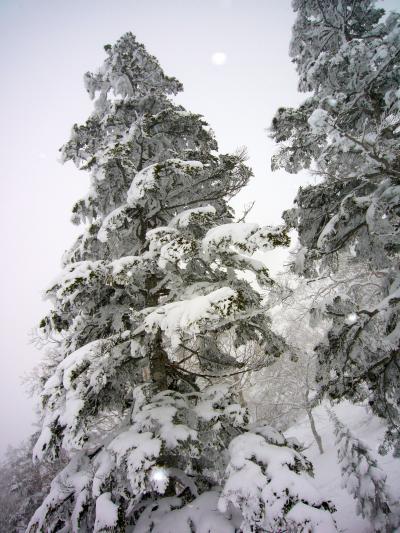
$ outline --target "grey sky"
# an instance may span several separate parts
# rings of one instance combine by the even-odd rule
[[[282,172],[272,174],[269,169],[273,147],[265,131],[278,106],[295,105],[304,97],[296,93],[297,78],[287,53],[293,19],[289,0],[112,0],[0,0],[0,40],[2,53],[1,118],[0,162],[2,167],[1,182],[1,292],[0,343],[1,357],[0,411],[1,427],[0,454],[8,443],[15,444],[31,432],[33,401],[26,397],[20,383],[20,376],[38,363],[41,355],[29,342],[28,332],[36,325],[48,306],[41,299],[41,292],[59,272],[61,255],[80,231],[69,222],[71,205],[87,191],[88,177],[70,164],[63,166],[57,163],[58,149],[68,138],[72,123],[85,121],[93,106],[83,88],[82,77],[85,71],[98,68],[104,58],[103,45],[114,42],[123,32],[132,31],[159,60],[166,73],[178,77],[186,90],[177,100],[189,109],[203,114],[216,133],[221,151],[231,151],[246,144],[255,176],[248,188],[234,201],[237,208],[255,199],[257,203],[249,219],[262,223],[279,223],[282,210],[289,207],[299,185],[310,180],[307,176],[290,176]],[[223,52],[228,56],[225,65],[217,66],[210,61],[214,52]],[[282,263],[284,254],[277,254],[273,260],[275,271]],[[398,8],[398,0],[381,3],[390,9]]]

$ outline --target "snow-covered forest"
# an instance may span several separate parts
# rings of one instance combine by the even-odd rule
[[[302,102],[296,107],[278,107],[267,132],[276,150],[270,162],[271,171],[312,177],[276,222],[266,225],[255,218],[251,203],[236,211],[233,200],[255,179],[244,147],[227,154],[219,149],[217,136],[202,115],[178,103],[184,87],[130,31],[104,46],[102,63],[84,74],[84,86],[93,104],[90,114],[75,124],[60,150],[62,162],[89,176],[89,189],[72,207],[72,223],[79,228],[79,236],[63,256],[61,268],[44,292],[49,309],[37,326],[33,339],[43,358],[27,378],[33,397],[38,399],[37,431],[26,441],[9,449],[0,467],[0,532],[250,533],[255,532],[400,532],[400,182],[400,13],[386,11],[374,0],[292,0],[294,19],[288,59],[295,65]],[[277,274],[271,274],[268,257],[278,249],[291,251]],[[243,145],[238,127],[237,146]]]

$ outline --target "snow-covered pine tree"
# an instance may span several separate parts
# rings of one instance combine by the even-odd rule
[[[293,6],[297,14],[290,51],[300,77],[299,90],[312,94],[297,108],[280,108],[273,120],[272,136],[281,146],[272,163],[273,168],[281,167],[292,173],[311,168],[319,177],[318,183],[300,189],[296,199],[296,207],[284,213],[287,224],[298,231],[300,243],[296,269],[309,277],[326,276],[338,271],[345,276],[348,265],[356,264],[360,272],[359,277],[348,276],[346,295],[336,296],[326,308],[326,316],[333,321],[327,340],[317,348],[319,362],[318,379],[321,387],[331,399],[360,397],[367,398],[374,412],[387,420],[388,430],[382,451],[391,445],[400,453],[400,277],[399,270],[400,232],[400,147],[400,17],[398,13],[385,14],[372,0],[293,0]]]
[[[86,86],[96,105],[93,113],[83,126],[74,126],[71,139],[62,149],[63,157],[91,173],[90,193],[73,208],[75,222],[88,222],[85,231],[64,259],[64,271],[46,292],[54,307],[41,323],[42,334],[60,343],[42,372],[43,428],[35,449],[35,457],[56,456],[62,448],[71,460],[52,482],[51,491],[30,521],[30,531],[97,531],[174,532],[205,531],[217,533],[263,530],[263,524],[290,522],[304,532],[311,524],[325,533],[334,528],[328,507],[299,474],[311,465],[279,435],[274,442],[260,431],[246,432],[246,413],[229,386],[229,376],[244,371],[240,362],[219,348],[224,335],[234,336],[237,347],[256,340],[263,347],[266,360],[272,360],[284,350],[284,342],[272,332],[258,293],[237,271],[253,272],[259,284],[267,288],[272,283],[264,264],[250,257],[256,249],[288,244],[285,230],[235,222],[227,200],[246,184],[251,174],[240,155],[218,155],[216,141],[202,118],[173,103],[169,97],[182,89],[178,80],[165,76],[157,61],[128,32],[113,46],[106,46],[107,58],[98,73],[85,75]]]
[[[341,422],[333,411],[328,409],[329,416],[334,426],[334,433],[336,437],[337,452],[342,474],[342,485],[353,497],[357,501],[356,508],[357,513],[370,522],[376,532],[393,532],[399,526],[400,518],[395,512],[395,506],[390,501],[386,486],[386,475],[378,466],[376,461],[371,455],[366,445],[354,436],[346,426]]]

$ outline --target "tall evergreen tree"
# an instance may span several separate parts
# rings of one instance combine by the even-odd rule
[[[87,91],[95,101],[95,110],[84,125],[73,127],[71,139],[62,149],[64,161],[73,160],[78,167],[91,173],[90,193],[73,208],[75,222],[87,222],[85,231],[64,258],[64,271],[47,292],[54,309],[42,320],[41,331],[60,344],[42,375],[43,428],[34,452],[37,457],[56,455],[64,448],[71,461],[53,480],[50,492],[31,520],[30,531],[151,531],[174,532],[205,531],[216,532],[253,531],[264,523],[320,524],[323,532],[334,526],[322,498],[312,492],[299,474],[310,469],[309,463],[279,435],[272,442],[263,428],[253,433],[246,432],[246,410],[236,400],[228,381],[231,375],[244,370],[240,361],[220,349],[224,335],[234,336],[237,347],[256,340],[263,348],[266,360],[272,360],[284,350],[284,342],[272,332],[258,293],[237,271],[251,271],[264,288],[272,283],[265,265],[249,257],[256,249],[288,244],[285,230],[235,222],[227,200],[246,184],[251,174],[240,155],[217,155],[215,138],[201,117],[173,103],[170,96],[183,89],[176,79],[165,76],[158,63],[130,33],[125,35],[113,46],[106,46],[107,58],[98,73],[85,75]],[[271,483],[279,468],[287,471],[288,483]]]
[[[309,277],[327,276],[340,270],[344,276],[349,266],[358,268],[358,277],[349,276],[345,293],[334,298],[326,307],[326,316],[333,321],[327,340],[317,348],[319,363],[317,375],[322,390],[332,399],[349,398],[367,398],[374,412],[388,421],[388,430],[382,451],[391,445],[400,453],[400,272],[399,268],[400,236],[400,145],[400,17],[397,12],[384,16],[384,10],[376,8],[374,0],[293,0],[293,6],[297,14],[290,51],[300,77],[299,90],[312,94],[297,108],[279,108],[272,125],[272,136],[281,146],[272,163],[273,168],[281,167],[294,174],[302,169],[311,169],[320,177],[318,183],[300,189],[296,199],[296,207],[283,214],[288,226],[298,230],[300,246],[295,269]]]

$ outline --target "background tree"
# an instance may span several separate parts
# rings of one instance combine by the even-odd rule
[[[183,88],[176,79],[165,76],[157,61],[128,33],[113,46],[106,45],[107,58],[97,73],[85,75],[86,88],[95,102],[95,110],[83,126],[74,126],[70,140],[62,149],[64,160],[73,160],[78,167],[91,173],[91,190],[73,209],[75,222],[88,222],[84,233],[65,256],[63,272],[46,293],[54,308],[41,322],[42,335],[60,342],[42,371],[43,428],[35,448],[35,457],[57,456],[62,448],[69,456],[69,464],[53,479],[51,490],[30,522],[30,531],[173,531],[206,530],[221,533],[241,528],[245,532],[267,524],[287,522],[305,530],[310,522],[324,532],[335,529],[327,505],[299,474],[310,469],[309,463],[279,435],[270,439],[262,428],[252,433],[246,431],[247,412],[236,400],[228,379],[247,369],[230,354],[220,349],[220,338],[232,334],[238,347],[254,340],[262,347],[266,360],[272,360],[284,350],[284,341],[272,331],[258,292],[237,271],[253,271],[260,285],[267,287],[272,283],[264,264],[250,257],[256,249],[288,244],[285,230],[235,222],[227,200],[246,184],[251,174],[240,155],[217,155],[215,138],[201,118],[174,104],[169,97]],[[282,468],[289,470],[282,483],[272,483]]]
[[[386,475],[378,466],[367,447],[349,431],[338,418],[332,410],[327,411],[334,425],[338,457],[338,461],[341,467],[342,477],[342,484],[357,502],[356,509],[357,513],[370,522],[376,532],[393,532],[399,524],[398,505],[392,504],[385,485]]]
[[[375,1],[294,0],[293,5],[297,14],[290,51],[299,73],[299,90],[312,93],[298,109],[285,108],[279,109],[272,123],[272,136],[281,146],[272,163],[273,168],[281,167],[293,173],[310,168],[319,178],[318,183],[300,189],[296,199],[296,207],[283,214],[288,226],[297,229],[301,246],[294,269],[311,278],[322,277],[335,273],[339,274],[343,283],[347,275],[345,295],[337,296],[326,305],[326,316],[333,321],[327,339],[317,348],[318,360],[317,378],[321,388],[331,399],[350,398],[367,398],[375,414],[385,418],[389,425],[383,449],[392,446],[399,452],[400,423],[399,308],[400,299],[399,252],[400,107],[399,83],[400,79],[400,17],[396,12],[384,17],[384,11],[375,7]],[[361,276],[348,275],[348,265],[356,265]]]
[[[52,479],[65,464],[65,459],[61,453],[57,461],[32,464],[32,450],[38,436],[34,434],[30,439],[16,447],[10,447],[7,451],[5,457],[0,466],[0,530],[9,533],[20,533],[25,532],[32,515],[49,491]]]
[[[320,280],[310,283],[289,272],[283,272],[278,275],[273,289],[266,300],[272,308],[270,314],[275,331],[282,335],[287,345],[287,351],[272,365],[264,366],[257,372],[245,374],[247,381],[244,389],[245,397],[256,419],[284,431],[306,414],[315,440],[320,452],[323,453],[322,440],[318,432],[313,411],[320,401],[320,397],[315,379],[316,356],[313,350],[316,344],[321,341],[326,331],[328,323],[320,315],[318,309],[324,294],[336,291],[331,280]]]

